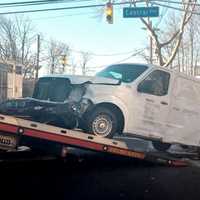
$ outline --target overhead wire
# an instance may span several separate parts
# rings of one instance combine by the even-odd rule
[[[63,7],[53,8],[37,9],[26,10],[16,11],[0,12],[0,15],[13,14],[22,14],[27,13],[44,12],[53,11],[66,10],[81,9],[88,8],[103,7],[107,4],[104,3],[102,4],[97,4],[85,5],[75,6]],[[130,4],[130,2],[122,2],[118,3],[113,3],[113,5],[121,5]],[[145,0],[137,0],[134,2],[145,2]]]
[[[38,3],[48,3],[52,2],[65,1],[63,0],[37,0],[35,1],[28,1],[14,2],[0,3],[0,7],[2,5],[19,5],[26,4],[29,5],[27,4]]]
[[[112,64],[118,63],[121,63],[125,61],[130,59],[131,58],[136,56],[142,53],[146,48],[142,48],[144,49],[141,49],[137,51],[128,57],[118,61]]]
[[[93,56],[97,56],[101,57],[102,55],[102,57],[106,56],[104,57],[109,56],[119,56],[131,54],[132,57],[135,53],[138,53],[138,51],[142,51],[146,49],[147,48],[140,49],[136,52],[135,50],[131,50],[129,51],[116,53],[104,54],[93,53],[89,51],[85,50],[86,51],[80,50],[78,50],[73,48],[69,48],[69,51],[74,52],[80,54],[84,53],[88,53]],[[50,42],[46,39],[42,39],[42,43],[45,43],[47,46]]]
[[[77,3],[81,2],[85,1],[83,2],[89,2],[93,0],[57,0],[55,1],[44,1],[37,3],[37,2],[35,3],[31,2],[33,3],[24,4],[8,5],[4,5],[3,3],[3,6],[0,2],[0,8],[11,8],[9,7],[13,8],[18,7],[35,6],[40,6],[45,5],[49,4],[47,5],[58,4],[73,3]]]
[[[168,5],[154,2],[151,2],[152,5],[156,5],[168,8],[173,9],[179,11],[185,12],[187,12],[186,11],[186,10],[181,8],[175,7]],[[196,15],[200,15],[200,12],[192,11],[187,11],[188,13],[191,13]]]
[[[45,17],[35,18],[31,18],[31,20],[34,20],[32,21],[37,20],[50,20],[60,18],[66,17],[77,16],[82,16],[87,15],[88,16],[90,14],[96,14],[96,11],[92,11],[94,12],[84,12],[80,13],[66,14],[53,16]]]
[[[191,5],[200,6],[200,4],[199,3],[191,2],[184,2],[169,0],[150,0],[150,2],[154,1],[162,3],[179,4],[177,5]]]
[[[30,1],[14,2],[4,3],[0,3],[0,6],[25,6],[36,5],[47,4],[64,3],[82,2],[85,1],[93,1],[91,0],[41,0],[37,1]],[[149,0],[149,2],[158,2],[162,3],[163,2],[176,4],[187,5],[193,5],[200,6],[200,4],[193,2],[181,2],[170,0]],[[118,2],[120,3],[113,2],[113,5],[125,4],[129,4],[133,3],[132,1],[126,1],[124,2]],[[141,2],[147,2],[142,0],[141,0],[139,1],[133,1],[135,2],[134,3]]]
[[[101,56],[99,57],[103,56],[102,57],[106,56],[104,57],[109,56],[116,56],[125,55],[135,52],[133,50],[131,51],[124,52],[118,53],[106,54],[102,54],[92,53],[90,52],[88,53],[94,56]],[[70,50],[77,53],[83,53],[88,51],[80,51],[72,49],[68,49]]]
[[[121,63],[130,59],[131,58],[136,56],[142,53],[146,48],[145,48],[135,51],[135,53],[130,56],[118,61],[111,63],[110,65]],[[102,65],[98,66],[92,67],[93,68],[96,69],[94,68],[99,69],[104,67],[107,65]]]

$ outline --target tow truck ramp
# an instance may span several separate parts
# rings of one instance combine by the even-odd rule
[[[62,146],[64,152],[66,152],[67,147],[75,147],[88,150],[122,156],[145,160],[170,166],[186,166],[189,164],[188,159],[168,153],[160,152],[156,152],[152,150],[146,149],[140,151],[132,147],[122,140],[114,139],[103,138],[82,132],[78,130],[73,130],[65,129],[53,126],[22,119],[14,117],[4,115],[0,115],[0,149],[15,149],[22,145],[26,145],[33,148],[39,145],[42,149],[47,151],[55,148],[58,146]]]

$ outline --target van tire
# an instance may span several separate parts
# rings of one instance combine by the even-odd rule
[[[119,121],[115,112],[108,108],[104,107],[98,107],[88,113],[86,119],[83,121],[85,121],[84,125],[85,123],[86,132],[88,132],[101,137],[112,138],[119,130]]]
[[[156,150],[165,152],[165,151],[169,150],[169,149],[171,146],[171,144],[167,143],[165,143],[157,141],[153,141],[152,144],[153,146]]]

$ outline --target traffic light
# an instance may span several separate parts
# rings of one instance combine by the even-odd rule
[[[67,65],[67,55],[62,55],[61,62],[62,65],[65,66]]]
[[[113,6],[111,2],[108,2],[106,5],[106,19],[109,24],[113,24]]]

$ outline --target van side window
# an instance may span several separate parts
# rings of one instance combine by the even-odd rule
[[[146,93],[158,96],[163,96],[167,94],[168,93],[168,89],[169,85],[170,74],[164,71],[159,70],[155,70],[146,77],[138,86],[138,91],[142,93]]]

